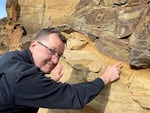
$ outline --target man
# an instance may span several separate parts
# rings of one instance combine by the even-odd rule
[[[59,59],[62,55],[64,51],[65,47],[66,40],[64,36],[58,31],[54,28],[48,28],[46,29],[42,29],[37,35],[35,39],[31,43],[30,48],[20,51],[15,51],[6,53],[0,57],[0,113],[37,113],[39,107],[49,108],[62,109],[79,109],[83,108],[86,104],[96,97],[103,88],[109,83],[119,79],[119,75],[120,71],[121,63],[118,63],[113,66],[108,67],[101,76],[94,80],[90,82],[81,83],[70,85],[71,84],[57,82],[55,81],[59,80],[62,75],[61,71],[63,66],[59,65],[57,66]],[[49,73],[56,67],[54,75],[50,78],[45,76],[45,74]]]

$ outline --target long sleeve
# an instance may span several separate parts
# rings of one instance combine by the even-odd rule
[[[42,75],[33,74],[35,75],[30,76],[27,74],[28,76],[23,75],[23,78],[19,78],[17,81],[16,86],[14,91],[15,93],[15,103],[19,105],[23,105],[26,106],[26,105],[34,107],[56,108],[59,109],[77,109],[82,108],[96,96],[97,96],[99,92],[103,89],[104,85],[103,81],[102,80],[98,78],[95,80],[91,82],[88,82],[76,84],[71,85],[66,83],[57,83],[49,78],[48,78],[41,74]],[[34,72],[33,70],[30,71]]]

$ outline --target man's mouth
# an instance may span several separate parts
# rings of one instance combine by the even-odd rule
[[[51,67],[55,67],[56,65],[54,63],[50,62],[46,63]]]

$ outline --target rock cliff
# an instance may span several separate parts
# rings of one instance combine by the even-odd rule
[[[68,40],[66,48],[61,62],[64,66],[63,71],[64,75],[60,81],[64,82],[75,83],[92,80],[101,74],[106,67],[119,61],[123,61],[123,66],[120,80],[107,86],[99,95],[82,110],[62,110],[40,109],[39,113],[150,113],[150,40],[150,0],[7,0],[6,8],[8,17],[0,20],[0,54],[2,54],[6,51],[11,51],[17,49],[21,49],[28,47],[36,32],[41,28],[54,26],[61,30],[66,36]]]

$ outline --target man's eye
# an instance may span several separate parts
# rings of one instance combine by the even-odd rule
[[[52,53],[53,53],[57,52],[53,49],[50,49],[48,50]]]

